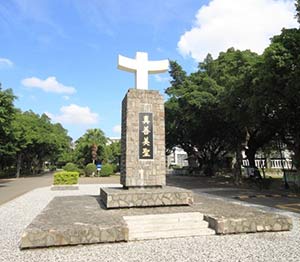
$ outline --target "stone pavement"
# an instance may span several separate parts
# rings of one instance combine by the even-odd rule
[[[27,192],[28,192],[36,188],[47,186],[49,186],[53,184],[53,173],[47,173],[39,176],[25,177],[21,177],[17,179],[15,178],[4,179],[0,179],[0,205],[3,204],[20,196]]]
[[[42,175],[36,176],[15,178],[11,178],[7,179],[0,178],[0,205],[10,201],[32,190],[40,187],[51,186],[53,183],[53,172],[49,172],[51,173],[46,173]],[[79,177],[79,184],[102,184],[119,183],[121,177],[117,176],[113,176],[109,177]]]
[[[202,193],[206,193],[213,196],[224,198],[230,200],[237,200],[253,204],[265,206],[289,211],[293,212],[300,213],[300,194],[296,194],[291,191],[286,190],[282,188],[276,188],[269,190],[259,190],[251,188],[240,187],[240,188],[232,184],[230,180],[223,177],[215,177],[211,178],[205,177],[172,176],[171,176],[167,176],[167,184],[173,186],[180,186],[184,188],[192,190],[194,192]]]
[[[199,212],[205,215],[205,219],[217,234],[248,233],[252,232],[275,231],[284,231],[292,229],[292,220],[288,217],[272,213],[265,212],[254,208],[231,203],[228,201],[211,198],[201,194],[194,194],[194,199],[195,203],[191,206],[170,207],[136,208],[116,209],[108,210],[104,208],[98,196],[76,196],[58,197],[54,198],[41,214],[36,217],[33,221],[26,229],[21,240],[21,248],[63,245],[71,245],[93,243],[99,243],[125,241],[127,237],[126,232],[127,232],[123,217],[128,216],[154,214],[179,213],[190,212]]]

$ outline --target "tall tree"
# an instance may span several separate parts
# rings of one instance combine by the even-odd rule
[[[93,160],[97,161],[97,160],[102,162],[105,157],[105,146],[107,142],[107,140],[104,134],[104,132],[100,129],[89,129],[89,130],[75,142],[75,154],[76,162],[83,167],[84,166],[89,163],[93,163]]]
[[[267,94],[259,93],[258,83],[259,83],[258,77],[260,70],[260,66],[262,58],[256,54],[248,50],[244,51],[230,49],[225,53],[221,53],[219,57],[215,60],[211,75],[220,85],[224,86],[224,91],[221,98],[224,109],[227,115],[228,120],[233,128],[232,133],[235,133],[235,142],[237,149],[237,155],[244,148],[251,167],[255,167],[255,155],[258,149],[270,141],[276,132],[276,127],[273,126],[272,119],[267,111],[267,105],[265,101]]]
[[[296,17],[299,24],[300,22],[300,0],[296,0],[295,2],[296,10]]]
[[[108,138],[109,143],[105,146],[105,158],[102,160],[106,163],[109,163],[114,165],[117,167],[115,168],[119,168],[121,153],[121,145],[120,141],[116,142],[111,142]]]
[[[13,104],[15,97],[11,89],[2,90],[0,82],[0,172],[7,173],[14,162],[14,147],[12,141],[13,131],[12,133],[11,127],[12,121],[14,118],[15,113],[15,109]]]
[[[201,70],[188,76],[176,62],[170,62],[171,68],[170,74],[173,79],[171,82],[172,86],[167,89],[166,93],[170,96],[169,100],[165,103],[166,109],[167,148],[171,149],[175,146],[180,146],[186,151],[191,159],[196,159],[199,166],[203,167],[206,173],[211,175],[218,158],[225,150],[225,133],[221,131],[224,124],[223,118],[219,106],[218,96],[222,89],[214,80],[208,77],[206,73]]]
[[[66,129],[65,131],[60,124],[51,124],[50,119],[44,114],[40,116],[31,111],[24,112],[18,111],[12,124],[13,136],[13,142],[15,151],[16,163],[16,177],[20,176],[21,172],[35,174],[41,170],[45,161],[50,161],[54,162],[59,156],[61,154],[70,147],[70,143],[71,139],[67,135]]]
[[[281,138],[289,147],[294,153],[294,162],[298,170],[300,170],[300,29],[283,29],[281,34],[273,37],[271,45],[264,51],[264,62],[261,68],[262,77],[261,82],[262,90],[269,95],[267,99],[268,110],[277,124],[277,132],[281,134]]]
[[[4,160],[5,156],[11,155],[13,152],[13,148],[11,142],[12,133],[11,130],[11,124],[15,114],[15,108],[13,104],[15,97],[11,89],[2,90],[1,86],[1,82],[0,84],[0,159],[2,159],[1,164],[4,164]]]

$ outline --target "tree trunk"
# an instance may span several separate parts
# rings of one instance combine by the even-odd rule
[[[245,150],[245,153],[249,162],[249,166],[251,167],[255,167],[256,166],[255,163],[255,158],[256,150],[248,148],[248,149]]]
[[[241,169],[242,163],[242,147],[240,144],[236,149],[236,161],[234,165],[234,174],[235,176],[234,181],[235,179],[234,183],[237,185],[241,183],[242,173]]]
[[[20,173],[22,164],[22,153],[18,153],[20,154],[17,154],[17,159],[16,174],[16,178],[19,178],[20,177]]]
[[[298,172],[299,170],[300,172],[300,141],[295,141],[293,148],[293,154],[294,152],[293,160],[293,164]]]
[[[97,154],[98,146],[95,144],[93,144],[91,148],[92,162],[94,165],[95,163],[95,162],[97,158]]]

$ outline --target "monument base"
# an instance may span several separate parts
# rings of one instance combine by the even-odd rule
[[[100,197],[107,209],[114,208],[144,207],[165,206],[170,206],[189,205],[193,203],[193,195],[192,191],[187,190],[175,187],[166,186],[159,188],[132,188],[128,189],[122,188],[100,188]]]

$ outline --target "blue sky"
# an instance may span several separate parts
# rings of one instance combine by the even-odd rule
[[[232,46],[241,50],[248,49],[261,53],[268,44],[271,36],[279,33],[282,27],[288,28],[298,26],[294,17],[294,5],[292,0],[168,0],[161,1],[155,0],[137,0],[0,0],[0,80],[3,88],[12,88],[18,98],[15,104],[24,111],[30,109],[39,114],[46,113],[50,116],[53,122],[60,122],[68,131],[70,136],[77,140],[88,128],[101,128],[108,137],[120,137],[121,102],[128,89],[134,86],[134,75],[117,69],[117,58],[118,54],[134,58],[137,51],[147,52],[150,60],[170,59],[176,60],[189,72],[193,71],[208,52],[214,56]],[[169,75],[166,73],[149,77],[149,87],[162,93],[169,85]]]

